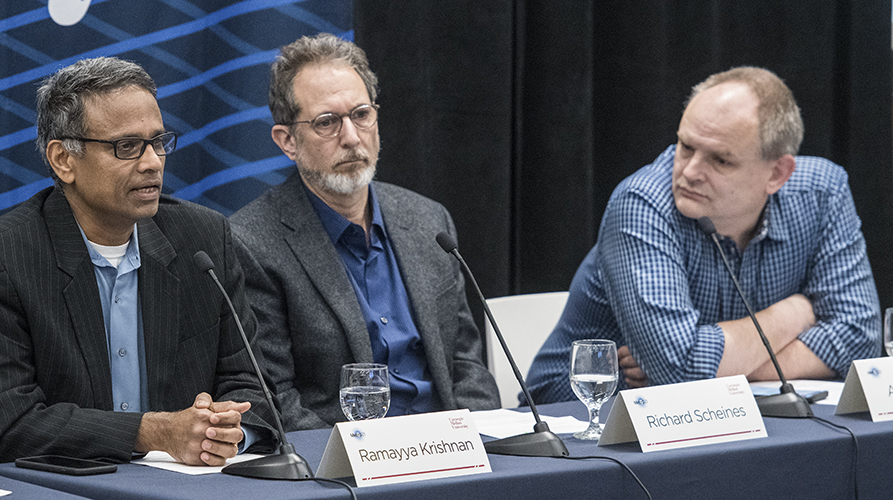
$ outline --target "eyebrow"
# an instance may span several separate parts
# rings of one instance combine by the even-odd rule
[[[113,141],[127,139],[144,139],[140,135],[134,134],[123,134],[125,135],[116,136],[108,140]],[[146,140],[150,139],[155,138],[161,135],[170,132],[164,128],[159,130],[155,130],[150,137],[145,139]]]
[[[727,150],[723,151],[718,151],[711,149],[704,150],[712,156],[720,158],[726,161],[736,161],[737,159],[736,155],[732,152]],[[686,140],[677,132],[677,141],[685,146],[695,149],[690,142]]]

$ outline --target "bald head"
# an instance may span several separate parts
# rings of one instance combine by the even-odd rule
[[[770,71],[754,67],[740,67],[712,75],[694,87],[686,105],[686,109],[702,93],[720,85],[735,82],[748,87],[757,101],[758,132],[762,157],[767,160],[773,160],[785,155],[796,155],[803,138],[803,124],[799,109],[790,90],[779,77]]]

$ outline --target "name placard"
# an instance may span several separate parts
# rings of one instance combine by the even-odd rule
[[[491,472],[490,465],[479,434],[469,410],[458,410],[394,417],[372,420],[339,423],[333,428],[317,472],[317,477],[332,478],[353,476],[360,487]]]
[[[872,421],[876,422],[893,420],[893,356],[853,361],[848,372],[842,393],[834,414],[841,414],[865,411],[869,411]]]
[[[682,448],[708,444],[766,437],[764,422],[745,376],[735,376],[620,391],[611,409],[598,445],[606,445],[634,441],[638,441],[643,452]]]

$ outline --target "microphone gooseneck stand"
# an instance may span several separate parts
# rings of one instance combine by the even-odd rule
[[[709,217],[705,216],[697,220],[700,230],[710,237],[715,244],[738,293],[743,301],[747,311],[759,334],[762,341],[768,352],[781,383],[780,394],[755,397],[762,416],[794,418],[803,418],[812,417],[813,413],[807,400],[796,392],[793,386],[786,379],[774,353],[742,290],[718,239],[715,226]]]
[[[536,422],[533,428],[534,432],[486,442],[483,444],[487,453],[520,456],[559,457],[568,457],[569,453],[563,441],[555,434],[550,431],[547,423],[542,421],[522,376],[511,354],[506,342],[470,269],[459,253],[455,239],[445,232],[441,232],[435,237],[438,243],[445,252],[451,254],[458,260],[473,286],[483,306],[488,319],[493,328],[531,410]]]
[[[228,294],[214,273],[214,264],[208,255],[203,251],[199,251],[194,255],[193,260],[196,266],[203,272],[209,275],[222,293],[229,308],[258,378],[259,383],[273,415],[280,441],[279,453],[248,461],[232,464],[223,468],[222,472],[226,474],[253,478],[295,480],[312,479],[314,475],[311,468],[304,458],[297,454],[293,445],[288,442],[271,394],[265,382],[239,318]]]

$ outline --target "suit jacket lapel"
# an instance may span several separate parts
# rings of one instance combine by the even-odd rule
[[[176,251],[158,227],[153,219],[144,219],[137,224],[140,247],[139,292],[144,334],[144,350],[147,368],[147,374],[150,399],[148,408],[155,409],[163,402],[151,396],[175,393],[177,380],[170,380],[176,370],[153,370],[152,367],[163,366],[175,358],[180,337],[169,333],[179,331],[179,299],[180,283],[178,278],[166,268],[176,256]]]
[[[100,299],[92,262],[89,257],[85,242],[67,200],[58,190],[54,190],[47,199],[44,208],[49,233],[57,260],[57,268],[72,278],[62,290],[80,351],[87,367],[96,408],[111,410],[113,405],[107,341]]]
[[[373,362],[370,339],[360,307],[341,260],[310,203],[298,175],[294,175],[284,183],[279,197],[280,217],[281,223],[291,230],[285,237],[286,242],[316,288],[335,313],[344,331],[354,359],[358,362]]]
[[[376,191],[388,234],[393,246],[406,290],[409,296],[416,326],[423,341],[428,363],[428,368],[439,391],[444,404],[448,404],[447,398],[452,389],[452,378],[445,360],[444,348],[439,331],[439,306],[437,294],[443,283],[431,282],[432,267],[438,264],[431,259],[431,248],[436,234],[426,234],[432,230],[427,227],[422,227],[413,215],[406,211],[386,187],[377,184]]]

